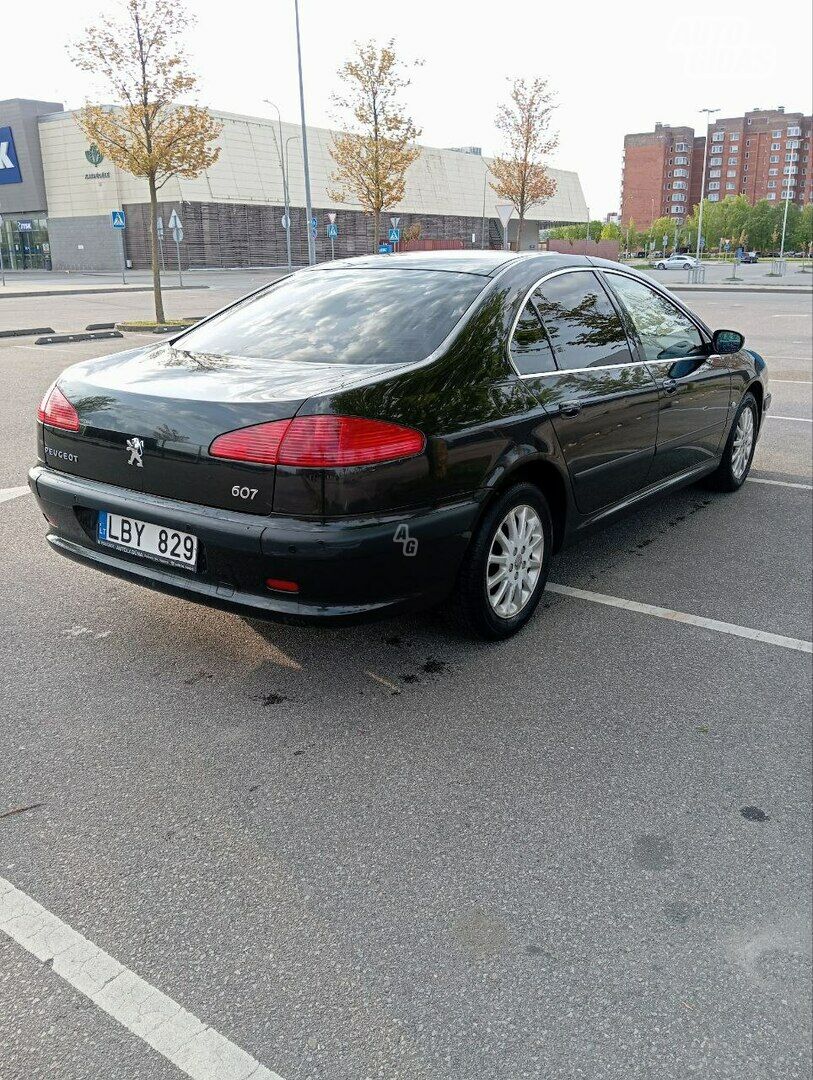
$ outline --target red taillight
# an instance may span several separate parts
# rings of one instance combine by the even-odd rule
[[[44,424],[54,428],[73,431],[78,431],[80,426],[79,416],[75,408],[61,392],[55,383],[46,393],[37,411],[37,419]]]
[[[424,434],[416,430],[385,422],[345,416],[319,415],[265,423],[227,433],[213,440],[209,451],[212,456],[250,462],[316,468],[362,465],[396,460],[420,454],[425,444]]]
[[[299,584],[291,580],[267,578],[265,582],[267,588],[271,590],[290,593],[299,593]]]

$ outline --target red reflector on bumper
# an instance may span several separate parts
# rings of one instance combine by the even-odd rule
[[[271,590],[289,593],[299,593],[299,583],[282,579],[267,578],[265,582],[266,587]]]

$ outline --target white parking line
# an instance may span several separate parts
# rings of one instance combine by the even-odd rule
[[[161,1054],[193,1080],[283,1080],[250,1055],[128,969],[0,876],[0,930],[42,962],[51,961],[53,971],[132,1033]]]
[[[809,423],[813,423],[813,418],[804,418],[773,414],[774,413],[768,413],[765,418],[769,419]]]
[[[0,489],[0,503],[12,500],[30,492],[28,485],[3,489]]]
[[[624,609],[672,621],[696,626],[735,636],[756,640],[773,645],[807,653],[813,653],[813,642],[797,639],[690,614],[608,595],[548,582],[545,590],[552,592],[605,605]]]
[[[783,481],[764,478],[752,477],[748,477],[748,482],[769,485],[780,486],[789,488],[809,491],[813,489],[813,485],[801,483]]]
[[[813,381],[809,380],[801,380],[783,379],[771,378],[770,383],[777,383],[799,385],[813,385]]]

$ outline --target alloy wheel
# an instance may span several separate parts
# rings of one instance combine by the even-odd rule
[[[544,548],[544,531],[539,515],[533,507],[527,504],[521,504],[510,509],[497,528],[489,550],[486,572],[486,584],[489,603],[496,615],[504,619],[513,618],[523,610],[533,595],[541,573]]]
[[[737,482],[742,479],[749,463],[754,442],[754,417],[753,410],[746,406],[740,414],[735,431],[732,447],[731,464],[732,473]]]

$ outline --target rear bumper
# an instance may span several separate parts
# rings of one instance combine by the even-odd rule
[[[473,499],[441,507],[376,517],[318,521],[241,514],[160,498],[72,476],[40,465],[29,472],[29,483],[50,525],[47,540],[59,554],[148,587],[216,607],[281,621],[330,623],[355,621],[429,606],[444,599],[452,589],[479,510],[479,500]],[[100,546],[95,539],[97,511],[106,510],[195,534],[200,542],[197,574]],[[298,582],[300,589],[295,596],[268,591],[263,584],[268,577]]]

